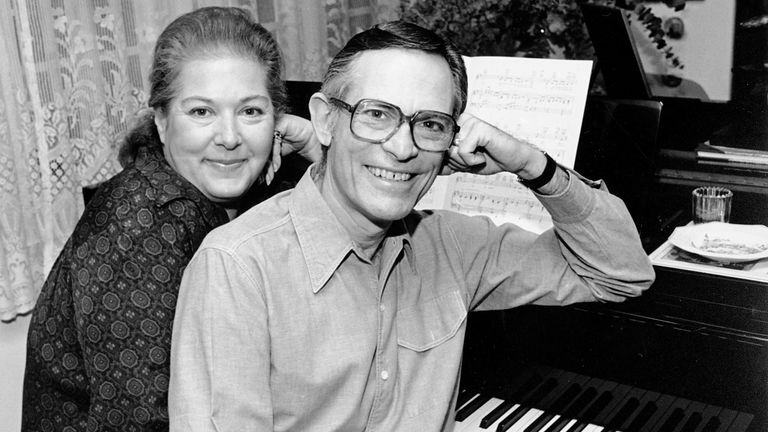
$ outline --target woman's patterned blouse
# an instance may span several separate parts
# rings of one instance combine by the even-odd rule
[[[168,165],[160,150],[141,149],[136,162],[99,187],[49,274],[40,294],[29,329],[23,401],[23,431],[168,430],[167,397],[171,332],[178,289],[184,268],[207,233],[228,220],[224,210],[212,202]]]

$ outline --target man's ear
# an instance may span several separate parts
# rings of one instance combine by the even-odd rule
[[[165,145],[165,140],[167,128],[167,120],[168,122],[167,116],[164,110],[155,108],[154,111],[154,120],[160,140]]]
[[[309,109],[313,126],[317,137],[322,146],[330,146],[332,135],[332,130],[335,122],[334,115],[334,111],[328,98],[325,94],[316,91],[312,96],[309,102]]]

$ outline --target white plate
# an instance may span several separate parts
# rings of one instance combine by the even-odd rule
[[[690,225],[676,228],[669,239],[670,243],[683,250],[714,260],[725,262],[742,262],[758,260],[768,258],[768,227],[761,225],[748,225],[730,224],[719,222],[712,222],[704,224]]]

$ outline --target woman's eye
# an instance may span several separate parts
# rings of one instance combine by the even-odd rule
[[[205,117],[209,116],[211,113],[210,109],[204,108],[194,108],[189,111],[190,115],[194,117]]]
[[[242,112],[247,116],[251,116],[251,117],[255,116],[259,116],[265,113],[262,109],[254,107],[247,107],[249,108],[245,108]]]

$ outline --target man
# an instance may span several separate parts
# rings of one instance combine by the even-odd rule
[[[186,270],[179,299],[173,339],[170,411],[172,430],[379,431],[452,431],[467,311],[507,308],[529,303],[552,305],[594,300],[617,301],[640,294],[655,277],[624,204],[606,192],[594,188],[558,166],[542,152],[465,113],[467,77],[461,58],[453,47],[430,31],[397,21],[357,34],[332,61],[321,90],[310,101],[311,118],[326,153],[322,163],[309,169],[294,190],[261,204],[208,237]],[[514,172],[529,184],[552,215],[555,228],[538,236],[511,225],[497,227],[484,217],[470,217],[446,211],[418,212],[412,210],[441,170],[466,169],[479,173]]]

